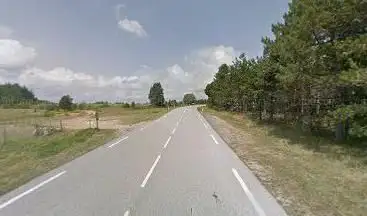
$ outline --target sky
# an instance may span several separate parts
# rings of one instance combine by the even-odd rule
[[[219,66],[224,63],[230,64],[233,59],[243,53],[250,57],[255,57],[262,54],[261,36],[271,36],[271,24],[281,21],[284,13],[287,9],[289,0],[188,0],[184,1],[164,0],[53,0],[0,0],[0,83],[15,82],[28,87],[41,99],[56,101],[63,95],[69,94],[77,101],[127,101],[146,102],[150,86],[155,82],[161,82],[166,99],[181,99],[185,93],[193,93],[199,98],[205,98],[204,90],[207,83],[211,82]]]

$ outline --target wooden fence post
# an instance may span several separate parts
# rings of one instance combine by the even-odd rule
[[[96,129],[99,129],[99,113],[97,110],[95,114],[96,124]]]
[[[6,128],[4,125],[3,134],[3,141],[2,145],[0,149],[4,146],[5,146],[6,142]]]
[[[60,129],[63,130],[63,127],[62,120],[60,120]]]

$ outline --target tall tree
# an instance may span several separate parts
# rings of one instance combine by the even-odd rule
[[[194,94],[192,93],[187,93],[189,94],[185,94],[183,98],[183,102],[188,105],[189,105],[196,102],[196,98]]]
[[[148,97],[150,101],[151,105],[163,107],[165,103],[164,95],[164,91],[160,83],[161,82],[156,82],[151,86],[150,91]]]
[[[254,59],[248,59],[242,53],[231,65],[224,64],[219,67],[213,81],[206,86],[205,91],[208,97],[208,105],[216,108],[237,111],[241,110],[251,112],[256,112],[260,118],[283,118],[288,121],[297,121],[306,122],[310,127],[325,125],[324,119],[334,115],[333,123],[343,118],[340,113],[348,113],[350,119],[354,118],[353,122],[360,120],[360,125],[350,129],[351,133],[367,136],[367,121],[363,116],[367,116],[367,109],[363,109],[367,96],[367,60],[366,56],[367,32],[367,0],[293,0],[289,5],[289,10],[283,17],[283,21],[272,25],[273,39],[265,37],[261,40],[264,46],[263,55]]]
[[[62,96],[59,102],[59,107],[62,109],[67,110],[71,110],[73,105],[73,98],[70,97],[70,95],[65,95],[63,96]]]

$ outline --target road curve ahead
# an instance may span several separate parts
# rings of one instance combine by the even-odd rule
[[[194,107],[176,109],[157,120],[101,147],[46,174],[37,178],[0,198],[0,216],[6,216],[151,216],[232,216],[282,216],[286,214],[282,208],[249,170],[223,141]]]

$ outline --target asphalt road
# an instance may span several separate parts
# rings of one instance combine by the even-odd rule
[[[146,216],[151,215],[166,216],[220,216],[240,215],[249,216],[276,216],[286,215],[283,209],[243,163],[239,159],[210,126],[194,107],[176,109],[155,121],[97,149],[50,172],[37,178],[0,198],[0,216],[7,216]]]

